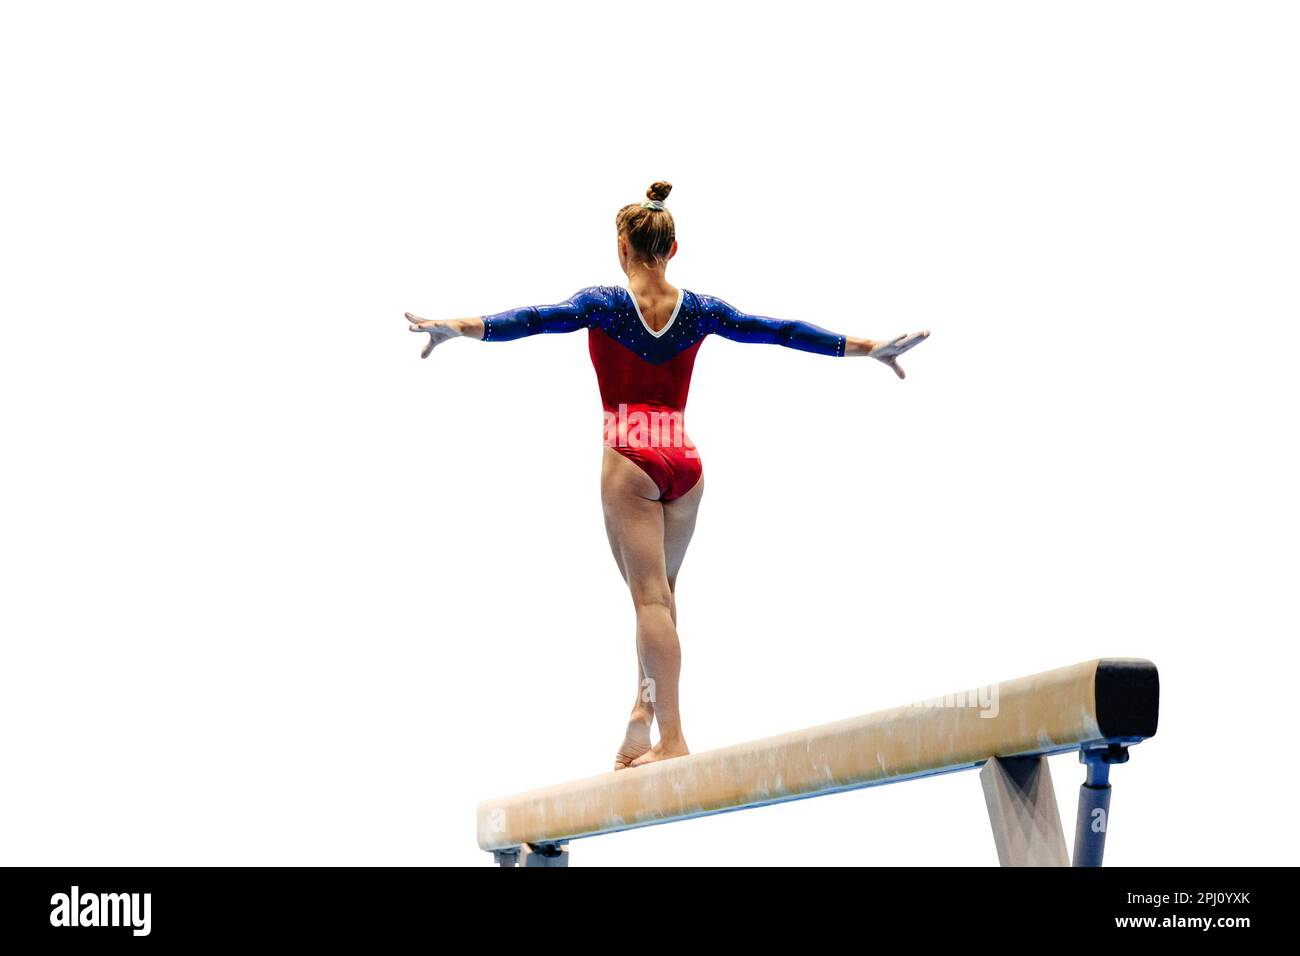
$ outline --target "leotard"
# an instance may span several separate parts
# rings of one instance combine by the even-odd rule
[[[632,292],[620,286],[591,286],[556,304],[526,307],[483,316],[485,342],[507,341],[535,334],[589,330],[589,349],[605,413],[605,443],[641,467],[657,483],[661,501],[671,501],[691,491],[703,473],[699,455],[685,432],[683,419],[695,356],[704,338],[712,333],[738,342],[775,344],[834,357],[844,356],[846,338],[809,323],[745,314],[719,298],[679,289],[676,306],[664,328],[656,332],[645,322]]]

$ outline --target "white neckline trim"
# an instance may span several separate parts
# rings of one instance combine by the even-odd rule
[[[631,300],[639,320],[648,333],[657,338],[663,336],[674,323],[678,315],[684,299],[684,290],[679,288],[676,304],[670,318],[663,328],[658,331],[653,330],[645,320],[634,294],[625,287],[626,292]]]

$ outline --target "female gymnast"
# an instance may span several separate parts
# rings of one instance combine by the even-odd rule
[[[664,206],[672,184],[657,181],[647,191],[648,201],[626,205],[616,215],[618,258],[628,286],[588,286],[559,304],[520,308],[486,316],[430,321],[406,312],[410,330],[430,335],[421,357],[426,358],[435,346],[458,336],[499,343],[539,333],[589,331],[589,350],[606,416],[601,488],[605,523],[614,558],[631,594],[635,610],[638,683],[634,706],[615,763],[615,770],[688,754],[677,701],[680,651],[676,627],[675,584],[694,529],[703,490],[701,462],[681,424],[693,366],[700,344],[711,333],[740,342],[774,344],[835,357],[872,356],[905,377],[897,358],[930,335],[924,331],[884,341],[846,337],[804,322],[769,318],[740,312],[721,299],[673,287],[665,278],[667,263],[678,253],[673,216]],[[657,719],[660,739],[651,747],[651,725]]]

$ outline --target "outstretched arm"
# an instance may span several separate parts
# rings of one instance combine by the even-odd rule
[[[928,337],[929,332],[910,333],[891,340],[880,341],[837,334],[807,322],[779,319],[743,313],[720,299],[710,298],[707,307],[711,332],[736,341],[773,344],[836,357],[870,356],[877,359],[892,368],[900,378],[906,377],[897,362],[898,357]]]
[[[430,338],[420,357],[426,358],[436,346],[452,338],[466,337],[487,341],[508,341],[540,333],[558,333],[569,332],[588,327],[596,320],[596,310],[600,305],[598,289],[589,288],[581,290],[562,302],[552,305],[530,306],[478,317],[443,320],[425,320],[409,312],[405,314],[411,331],[428,333]]]

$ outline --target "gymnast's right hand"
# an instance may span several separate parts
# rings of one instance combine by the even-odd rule
[[[462,320],[457,319],[445,320],[427,320],[408,312],[404,314],[409,324],[409,331],[429,334],[429,340],[421,354],[422,359],[427,358],[432,351],[434,347],[450,339],[464,335],[465,331],[462,325]]]

